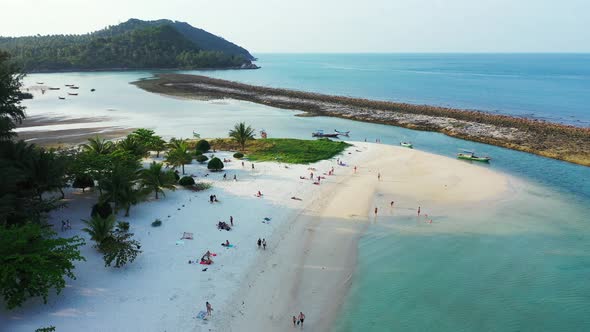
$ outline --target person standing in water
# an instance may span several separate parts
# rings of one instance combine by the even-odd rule
[[[378,207],[375,207],[374,212],[375,215],[379,214],[378,213]]]
[[[298,318],[301,325],[301,328],[303,328],[304,318],[305,320],[305,316],[301,311]]]
[[[420,216],[421,208],[419,205],[417,212],[417,215]]]
[[[211,316],[213,309],[210,303],[207,300],[206,304],[207,316]]]

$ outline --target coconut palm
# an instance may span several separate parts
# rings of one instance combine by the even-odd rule
[[[116,146],[119,150],[127,152],[135,156],[139,157],[143,157],[147,155],[148,149],[140,139],[133,135],[129,135],[124,139],[118,142]]]
[[[167,155],[166,162],[171,164],[175,167],[182,166],[182,174],[186,174],[185,173],[184,165],[192,163],[192,156],[188,151],[188,147],[187,143],[183,140],[177,140],[173,139],[170,143],[171,150],[168,151]]]
[[[156,136],[154,131],[150,129],[141,128],[131,132],[130,136],[134,137],[141,143],[150,151],[157,151],[157,157],[159,157],[160,152],[164,150],[166,142],[159,136],[157,134]]]
[[[143,169],[140,173],[140,182],[143,187],[146,188],[148,193],[155,192],[155,198],[159,200],[158,194],[161,193],[165,195],[163,189],[169,189],[173,190],[175,189],[174,185],[176,181],[173,171],[162,171],[163,164],[161,163],[152,162],[152,163],[148,169]]]
[[[254,134],[255,130],[250,126],[246,126],[245,122],[241,122],[236,124],[235,124],[233,129],[229,131],[229,136],[237,141],[240,145],[243,151],[245,149],[245,145],[248,140],[254,139]]]
[[[81,145],[83,151],[90,152],[97,154],[105,155],[110,153],[114,150],[115,146],[113,142],[103,139],[98,136],[88,139],[88,143]]]
[[[141,199],[143,195],[136,187],[136,182],[140,171],[138,166],[134,164],[115,164],[109,174],[98,182],[103,191],[101,199],[107,202],[113,202],[115,205],[115,210],[117,211],[122,208],[126,208],[125,216],[129,215],[130,206],[138,203]]]
[[[91,239],[99,244],[112,235],[112,232],[116,224],[116,220],[115,215],[111,215],[106,218],[102,218],[97,214],[89,220],[83,220],[88,227],[83,228],[82,230],[90,235]]]

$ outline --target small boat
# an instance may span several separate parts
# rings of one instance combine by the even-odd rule
[[[348,137],[350,132],[351,131],[339,131],[335,129],[334,132],[339,135]]]
[[[89,91],[94,92],[96,90],[93,88]]]
[[[488,162],[492,159],[490,157],[486,156],[482,157],[478,156],[477,157],[473,151],[465,150],[464,151],[457,154],[457,158],[459,159],[475,161],[482,162]]]
[[[77,94],[79,93],[68,93],[68,95],[75,96],[79,95]]]
[[[317,131],[312,133],[312,137],[325,138],[338,138],[338,134],[336,133],[329,133],[327,134],[322,131],[324,130],[317,130]]]
[[[413,149],[413,147],[412,143],[408,142],[400,142],[400,144],[402,147],[406,147],[412,149]]]
[[[64,97],[60,97],[62,96],[58,97],[58,99],[63,100],[67,99]]]
[[[49,87],[49,90],[60,90],[60,88],[58,87]]]
[[[71,87],[75,85],[72,84],[65,84],[66,87]]]
[[[75,86],[70,86],[71,89],[79,89],[79,87]]]
[[[45,83],[43,82],[36,82],[36,84],[42,85]]]

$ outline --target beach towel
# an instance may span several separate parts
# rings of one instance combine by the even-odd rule
[[[202,261],[198,264],[205,265],[210,265],[213,263],[204,262],[206,261]]]
[[[223,247],[229,248],[233,248],[235,246],[233,244],[229,244],[229,245],[222,244]]]
[[[192,240],[193,238],[193,233],[188,232],[184,232],[182,238],[181,236],[181,240],[183,239],[187,239]]]
[[[207,315],[207,312],[205,311],[199,311],[199,312],[196,317],[196,318],[205,320]]]

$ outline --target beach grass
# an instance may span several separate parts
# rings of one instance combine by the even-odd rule
[[[306,164],[328,159],[342,153],[350,144],[340,141],[335,141],[326,139],[310,140],[306,140],[283,138],[272,138],[270,139],[259,139],[248,141],[246,145],[245,153],[247,158],[252,161],[273,161],[296,164]],[[231,139],[217,139],[210,142],[215,149],[222,150],[228,149],[237,150],[239,147],[235,141]]]

